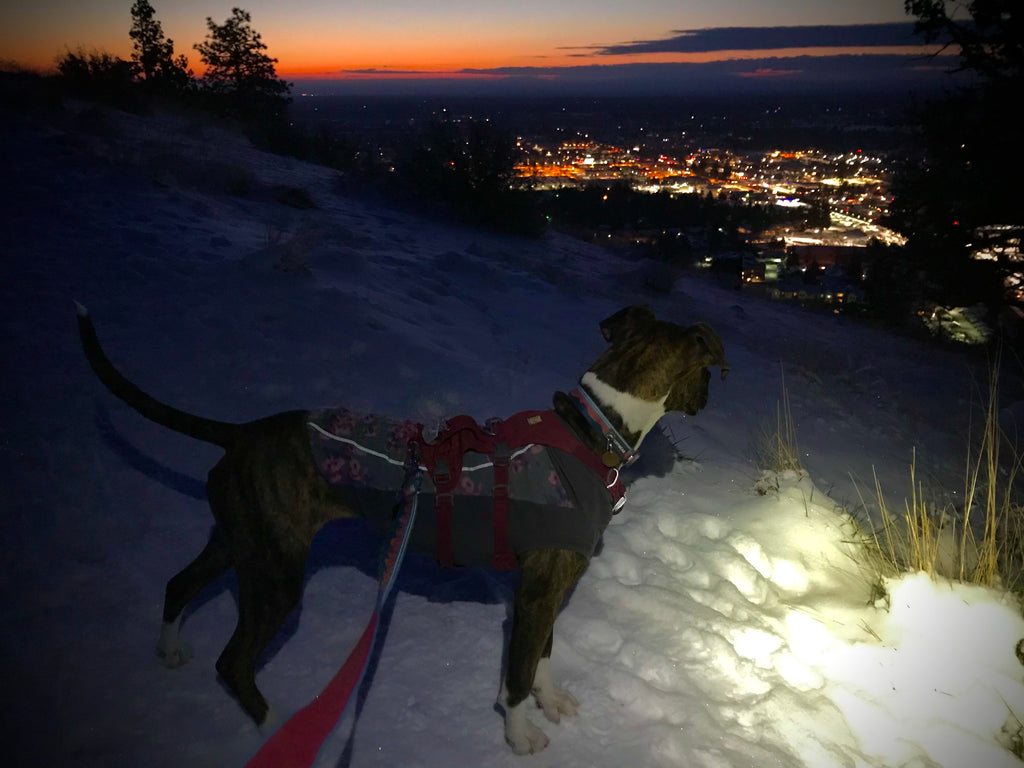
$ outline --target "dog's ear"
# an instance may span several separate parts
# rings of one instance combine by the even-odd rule
[[[725,379],[730,369],[725,357],[724,347],[716,332],[706,323],[696,323],[688,329],[701,350],[702,363],[705,367],[715,365],[720,366],[721,378]]]
[[[610,343],[618,343],[647,328],[658,321],[650,309],[639,306],[631,306],[620,310],[600,323],[600,329],[606,341]]]

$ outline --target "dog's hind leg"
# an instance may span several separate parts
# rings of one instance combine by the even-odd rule
[[[272,638],[276,635],[301,597],[305,565],[305,553],[278,553],[270,561],[262,558],[258,563],[236,564],[239,581],[239,616],[236,628],[215,666],[226,684],[256,723],[262,726],[273,720],[267,717],[271,709],[255,683],[255,670],[259,658]]]
[[[551,677],[549,663],[554,622],[566,594],[586,568],[586,559],[577,553],[564,550],[539,550],[526,553],[521,559],[521,580],[515,594],[513,624],[509,648],[509,659],[503,695],[506,740],[517,754],[536,753],[548,744],[547,736],[526,718],[527,700],[532,691],[548,718],[557,721],[561,714],[574,715],[577,704],[572,695],[556,688]]]
[[[180,640],[179,630],[183,609],[199,594],[202,589],[227,570],[231,564],[229,553],[218,528],[214,527],[206,547],[189,565],[171,579],[166,586],[162,629],[156,650],[164,665],[172,669],[190,661],[191,652],[187,645]]]

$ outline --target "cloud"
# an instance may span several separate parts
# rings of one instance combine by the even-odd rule
[[[511,86],[545,89],[553,87],[607,94],[638,94],[699,92],[742,93],[763,89],[832,90],[871,90],[892,92],[927,91],[950,85],[949,72],[954,62],[948,57],[940,57],[930,62],[933,66],[923,67],[920,57],[894,54],[842,54],[827,56],[810,55],[722,60],[702,63],[617,63],[551,67],[545,66],[461,70],[464,74],[489,75]]]
[[[435,70],[410,70],[370,67],[338,70],[330,74],[344,78],[359,80],[423,80],[476,78],[483,79],[492,79],[505,77],[500,73],[493,73],[488,70],[472,70],[468,69],[441,71]]]
[[[740,77],[749,78],[766,78],[793,77],[798,75],[803,71],[796,69],[776,69],[764,67],[748,71],[735,73]]]
[[[404,76],[417,76],[429,73],[424,70],[400,70],[376,68],[364,68],[362,69],[347,69],[341,70],[342,73],[356,75],[389,76],[393,75]]]
[[[698,63],[618,63],[563,66],[517,66],[480,69],[460,69],[459,73],[513,77],[562,76],[567,78],[604,76],[628,78],[636,73],[647,72],[673,73],[701,78],[711,73],[716,75],[747,76],[758,73],[778,72],[785,74],[806,73],[810,76],[859,80],[867,76],[898,77],[903,74],[911,76],[926,69],[931,72],[945,72],[949,69],[942,67],[949,57],[938,57],[930,61],[931,66],[923,67],[920,57],[895,54],[840,54],[827,56],[808,55],[777,57],[740,58]]]
[[[693,30],[674,30],[671,37],[657,40],[644,40],[605,46],[593,46],[589,49],[592,54],[611,56],[660,53],[705,53],[717,51],[795,49],[804,48],[864,48],[918,45],[923,42],[914,36],[912,23],[896,23],[852,25],[765,27],[728,27]]]

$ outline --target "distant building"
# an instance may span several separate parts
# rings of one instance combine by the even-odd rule
[[[846,268],[864,255],[864,249],[860,246],[850,246],[810,244],[806,245],[790,245],[786,252],[795,256],[799,264],[804,267],[815,263],[823,267],[836,266]]]
[[[864,297],[862,288],[846,279],[841,268],[831,266],[826,268],[818,267],[813,275],[806,272],[790,272],[782,275],[776,281],[766,285],[766,295],[773,300],[793,302],[812,307],[831,307],[836,311],[862,302]]]

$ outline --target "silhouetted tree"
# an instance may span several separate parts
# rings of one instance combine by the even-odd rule
[[[655,236],[651,243],[650,251],[653,257],[671,264],[689,264],[693,259],[693,251],[688,237],[680,231],[665,231]]]
[[[129,34],[134,43],[132,58],[138,73],[148,90],[163,93],[180,93],[188,87],[192,80],[192,72],[189,68],[186,57],[182,54],[175,56],[173,41],[164,37],[161,23],[155,17],[155,10],[147,0],[136,0],[131,9],[131,14],[133,22]]]
[[[916,269],[901,248],[883,245],[876,238],[867,245],[863,259],[865,277],[863,283],[868,314],[889,323],[900,324],[908,321],[919,298]]]
[[[831,225],[831,215],[829,206],[826,200],[813,200],[809,205],[806,217],[807,227],[826,229]]]
[[[429,205],[445,207],[461,218],[491,227],[529,234],[538,234],[542,226],[531,194],[510,189],[516,155],[515,142],[504,132],[488,121],[435,122],[414,136],[399,149],[395,164],[399,194]]]
[[[289,84],[277,77],[275,67],[277,60],[264,53],[267,48],[260,36],[251,26],[251,16],[248,12],[236,7],[224,24],[219,25],[207,16],[208,35],[205,41],[194,46],[206,68],[203,78],[204,84],[215,94],[226,97],[230,109],[240,116],[249,119],[258,118],[262,121],[282,118],[288,102]]]
[[[905,0],[905,12],[916,17],[915,32],[922,35],[927,42],[939,42],[945,47],[957,46],[961,62],[960,69],[976,73],[992,84],[1004,81],[1019,82],[1024,72],[1024,10],[1018,0],[975,0],[965,3],[960,0]],[[966,10],[967,16],[959,13]]]
[[[1024,92],[1024,8],[1018,0],[975,0],[965,3],[942,0],[905,0],[905,12],[918,17],[914,28],[926,41],[959,48],[959,70],[975,76],[971,84],[918,111],[918,145],[923,152],[919,162],[908,163],[895,180],[897,226],[909,234],[908,259],[919,264],[939,290],[938,300],[958,304],[1001,301],[1002,276],[989,265],[970,260],[970,253],[980,228],[989,225],[1018,225],[1024,222],[1024,202],[1019,181],[1024,170],[1024,132],[1020,121],[1013,118]],[[1008,237],[1017,236],[1013,229],[1005,229]]]

